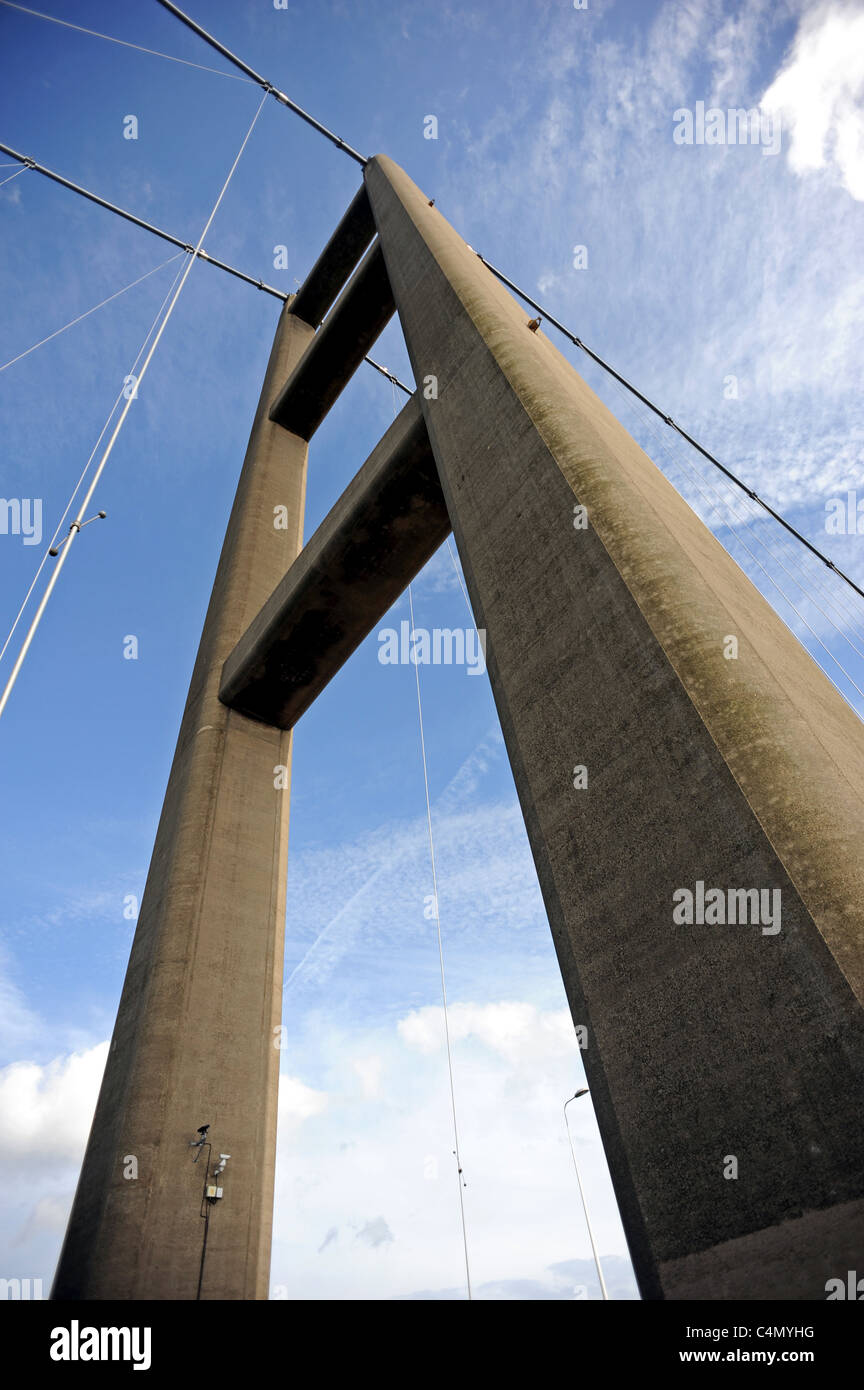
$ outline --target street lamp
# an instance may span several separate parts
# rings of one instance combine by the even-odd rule
[[[587,1206],[567,1115],[567,1107],[572,1101],[589,1093],[588,1087],[579,1089],[564,1105],[564,1117],[575,1171],[593,1255],[603,1299],[608,1300],[609,1298],[589,1218]]]

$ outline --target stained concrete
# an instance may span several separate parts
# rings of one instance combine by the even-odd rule
[[[334,604],[358,587],[346,632],[357,631],[387,573],[372,527],[352,558],[346,516],[377,516],[370,470],[303,568],[282,579],[300,547],[307,436],[335,397],[395,296],[417,381],[436,376],[439,398],[422,400],[426,428],[478,623],[487,630],[487,664],[574,1021],[588,1030],[584,1061],[639,1282],[646,1298],[824,1299],[826,1281],[857,1267],[864,1238],[864,1154],[859,1099],[864,1071],[864,856],[864,747],[860,723],[781,621],[610,413],[399,168],[380,156],[364,172],[379,239],[317,335],[287,309],[262,397],[199,651],[99,1104],[55,1286],[55,1297],[194,1298],[200,1253],[200,1169],[193,1168],[187,1143],[198,1123],[211,1122],[217,1148],[233,1154],[211,1229],[204,1298],[266,1297],[272,1195],[284,887],[288,795],[272,788],[275,766],[290,762],[290,736],[218,703],[220,673],[236,648],[238,664],[282,650],[267,681],[290,674],[298,701],[337,667],[346,633],[324,635],[323,661],[303,673],[291,629],[291,608],[325,591],[335,564]],[[782,928],[675,925],[672,893],[702,880],[712,887],[781,889]],[[273,506],[289,503],[290,532],[272,529]],[[573,789],[573,765],[588,765],[588,788]],[[137,1181],[122,1179],[128,1154],[140,1161]],[[574,505],[587,507],[589,528],[573,528]],[[739,641],[737,660],[723,658],[729,634]],[[392,524],[380,497],[376,524]],[[265,717],[287,718],[275,699]],[[722,1176],[734,1156],[738,1179]]]
[[[218,700],[219,673],[228,654],[301,549],[306,477],[306,445],[267,418],[275,395],[313,337],[312,328],[291,314],[289,301],[280,321],[218,568],[185,709],[100,1095],[52,1294],[57,1299],[195,1299],[205,1222],[200,1217],[205,1158],[194,1167],[189,1143],[198,1126],[209,1122],[215,1151],[232,1154],[222,1181],[225,1196],[212,1210],[202,1293],[204,1299],[267,1299],[273,1200],[279,1055],[274,1031],[280,1024],[289,792],[273,785],[277,766],[290,767],[291,736],[230,711]],[[288,529],[274,528],[276,506],[287,508]],[[138,1178],[127,1179],[128,1155],[137,1159]]]
[[[357,647],[381,619],[450,532],[449,520],[420,405],[412,396],[258,614],[225,664],[219,698],[243,713],[284,729],[290,729]]]
[[[640,1286],[646,1298],[824,1299],[826,1280],[855,1268],[864,1244],[864,1137],[860,1100],[864,1078],[864,746],[861,723],[767,603],[633,440],[553,346],[398,166],[381,155],[366,165],[365,180],[416,380],[438,376],[438,399],[421,402],[478,626],[486,627],[488,669],[574,1021],[587,1027],[585,1065]],[[674,925],[672,893],[700,881],[724,888],[781,888],[782,930],[771,936],[752,926]],[[588,530],[573,528],[575,505],[587,507]],[[588,766],[587,789],[572,786],[576,764]],[[738,637],[739,657],[724,659],[726,636]],[[723,1178],[729,1155],[738,1160],[738,1179]]]
[[[292,305],[292,312],[314,328],[318,327],[362,255],[376,234],[365,186],[361,186],[343,217],[297,293]]]
[[[273,405],[270,418],[286,429],[309,441],[349,380],[393,315],[395,307],[379,244],[375,241],[328,315],[303,358],[296,366]]]

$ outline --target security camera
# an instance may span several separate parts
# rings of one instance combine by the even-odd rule
[[[211,1125],[207,1124],[198,1128],[197,1132],[200,1137],[196,1140],[190,1141],[190,1147],[202,1147],[207,1141],[207,1133]]]

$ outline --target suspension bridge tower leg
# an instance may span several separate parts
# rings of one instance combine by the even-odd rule
[[[861,722],[738,567],[590,389],[398,166],[381,156],[366,165],[365,180],[478,626],[487,630],[489,674],[575,1024],[584,1030],[584,1060],[630,1247],[645,1298],[825,1299],[827,1282],[860,1268],[864,1242],[864,1127],[860,1122],[864,1059],[864,746]]]
[[[267,1299],[273,1200],[288,820],[291,734],[253,721],[221,704],[217,693],[222,663],[301,549],[306,477],[306,443],[267,418],[275,397],[314,335],[286,306],[279,324],[216,576],[188,695],[107,1064],[52,1295],[56,1299],[196,1299],[205,1224],[210,1224],[200,1297],[208,1299]],[[198,1127],[209,1123],[215,1161],[220,1151],[232,1155],[221,1181],[225,1195],[202,1220],[206,1148],[196,1165],[190,1143]]]

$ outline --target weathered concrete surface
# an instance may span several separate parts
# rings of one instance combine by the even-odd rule
[[[248,716],[285,729],[291,728],[449,534],[450,524],[422,412],[415,396],[411,398],[272,594],[225,664],[219,698]]]
[[[375,234],[375,227],[364,184],[358,191],[336,229],[299,290],[292,304],[292,312],[314,328],[318,327]]]
[[[273,1031],[280,1024],[289,793],[274,786],[274,768],[290,766],[291,736],[247,719],[220,703],[217,692],[223,661],[301,548],[306,475],[306,445],[267,419],[274,395],[314,335],[310,327],[291,314],[289,300],[281,319],[233,508],[192,677],[100,1096],[53,1291],[58,1299],[195,1299],[205,1224],[199,1215],[206,1157],[193,1167],[190,1143],[198,1126],[209,1122],[215,1151],[233,1155],[222,1180],[226,1196],[212,1210],[202,1293],[204,1299],[265,1299],[268,1295],[279,1058]],[[138,1180],[123,1179],[128,1154],[138,1159]],[[287,507],[288,529],[274,528],[276,506]]]
[[[728,555],[542,332],[529,332],[528,318],[397,165],[380,156],[366,166],[366,182],[416,379],[437,375],[440,397],[422,403],[477,621],[487,632],[488,667],[574,1020],[588,1029],[585,1064],[641,1289],[648,1298],[824,1299],[826,1280],[859,1267],[864,1241],[864,1015],[864,746],[861,723]],[[702,880],[708,887],[782,889],[782,931],[766,936],[759,926],[676,926],[671,895]],[[575,765],[588,766],[588,788],[573,789]],[[587,507],[589,529],[573,529],[576,504]],[[738,636],[738,659],[723,659],[726,636]],[[738,1179],[723,1179],[727,1155],[738,1159]]]
[[[305,354],[280,392],[271,410],[270,419],[306,440],[310,439],[393,314],[395,307],[380,247],[376,240],[336,303]]]

